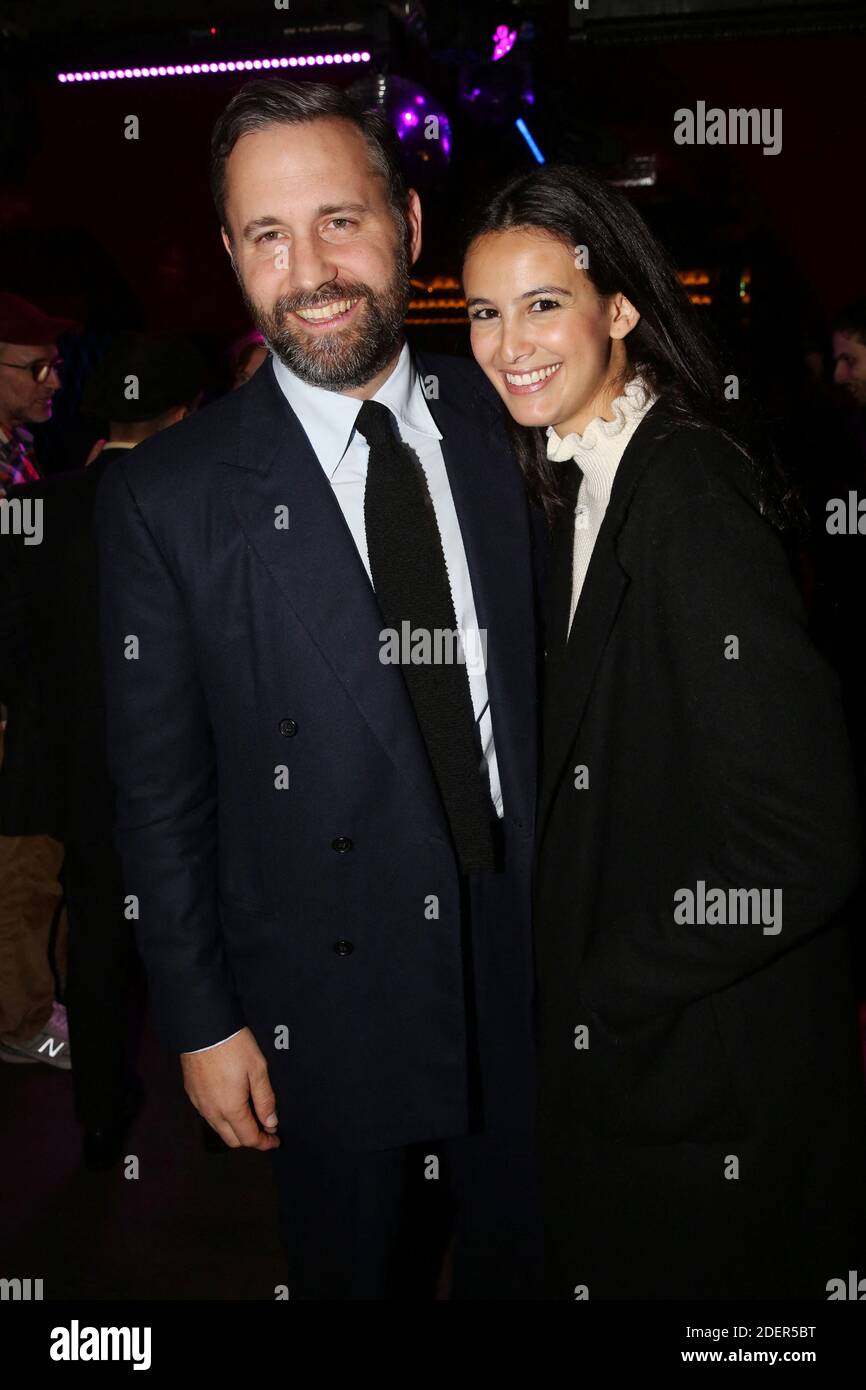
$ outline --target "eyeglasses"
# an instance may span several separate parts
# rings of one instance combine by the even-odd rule
[[[64,359],[58,356],[51,359],[38,359],[26,364],[16,364],[0,361],[0,366],[6,367],[18,370],[28,370],[36,384],[44,384],[52,372],[60,373],[64,364]]]

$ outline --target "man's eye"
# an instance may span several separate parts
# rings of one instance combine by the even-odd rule
[[[353,226],[357,225],[353,219],[342,217],[332,219],[329,225],[339,230],[343,230]]]
[[[273,230],[262,234],[256,240],[256,244],[261,244],[279,236],[283,234],[278,231]]]

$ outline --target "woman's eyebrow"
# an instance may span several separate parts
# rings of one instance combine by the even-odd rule
[[[564,287],[556,286],[540,286],[515,297],[513,302],[517,303],[523,300],[536,297],[540,295],[553,293],[565,297],[573,297],[573,292]],[[479,304],[491,304],[495,301],[482,297],[474,297],[466,301],[466,308]]]
[[[543,294],[554,293],[558,295],[572,297],[572,292],[565,287],[550,285],[535,288],[516,298],[515,302]]]

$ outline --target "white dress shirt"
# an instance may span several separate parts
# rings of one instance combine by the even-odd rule
[[[408,345],[404,343],[393,372],[372,398],[392,411],[401,439],[413,449],[423,467],[441,538],[458,628],[463,637],[472,705],[489,774],[491,800],[499,819],[504,813],[483,658],[475,659],[487,649],[483,634],[478,635],[478,622],[467,561],[441,447],[442,436],[430,412]],[[347,523],[372,586],[364,518],[364,498],[369,450],[366,439],[354,429],[362,400],[305,383],[272,356],[273,367],[278,384],[300,422],[328,480]]]

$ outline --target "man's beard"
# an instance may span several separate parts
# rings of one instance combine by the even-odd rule
[[[395,355],[403,334],[403,326],[411,294],[408,254],[405,239],[400,236],[393,275],[383,290],[377,292],[364,283],[336,280],[316,294],[283,295],[269,312],[251,300],[238,274],[238,281],[250,316],[269,348],[292,373],[309,384],[340,392],[363,386],[383,370]],[[339,299],[363,299],[365,303],[356,322],[349,327],[306,335],[289,317],[295,310],[318,307]]]

